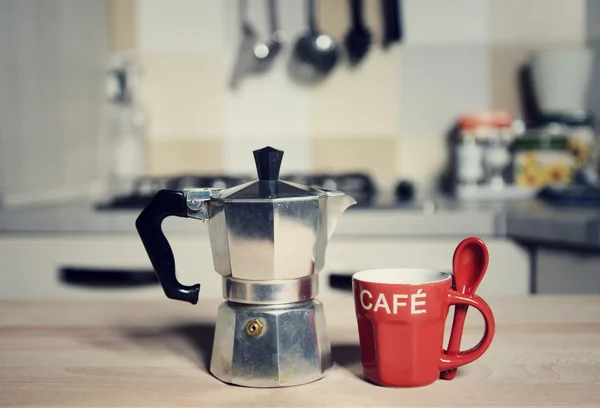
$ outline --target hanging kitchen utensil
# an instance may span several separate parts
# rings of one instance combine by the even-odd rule
[[[267,43],[261,43],[254,48],[255,62],[254,71],[260,73],[268,71],[273,65],[274,60],[281,50],[284,38],[283,32],[279,29],[276,0],[267,0],[267,11],[269,23],[269,31],[270,29],[269,40]]]
[[[244,77],[250,74],[266,70],[270,64],[264,62],[273,60],[269,56],[271,53],[270,44],[258,41],[256,31],[248,20],[248,0],[239,0],[238,4],[239,8],[239,15],[242,38],[238,51],[238,53],[230,81],[230,85],[233,89],[237,88]]]
[[[367,54],[371,44],[372,35],[365,23],[364,18],[364,7],[363,0],[349,0],[352,21],[352,25],[345,38],[345,45],[349,61],[351,65],[357,65]]]
[[[403,35],[403,25],[402,0],[381,0],[381,7],[383,22],[383,42],[382,44],[384,48],[388,48],[391,44],[402,41]]]
[[[110,71],[110,79],[114,81],[114,87],[110,99],[112,104],[111,115],[110,160],[108,179],[109,194],[113,197],[130,191],[136,179],[144,174],[146,170],[146,149],[145,136],[147,120],[147,115],[138,95],[139,91],[137,86],[140,68],[139,63],[131,56],[124,55],[116,68]]]
[[[480,239],[473,236],[462,241],[456,249],[453,258],[453,267],[455,290],[461,294],[472,295],[474,294],[485,274],[488,265],[489,257],[488,251],[485,243]],[[450,355],[460,353],[460,345],[468,306],[462,305],[455,305],[455,313],[447,353]],[[456,369],[441,372],[440,378],[448,380],[452,380],[456,375]]]
[[[239,0],[238,2],[240,23],[242,39],[239,46],[236,60],[234,64],[234,68],[231,76],[230,83],[231,88],[237,88],[242,78],[248,74],[251,69],[250,68],[254,61],[254,47],[256,40],[256,34],[254,30],[247,20],[247,0]]]
[[[294,50],[294,57],[290,66],[292,75],[301,82],[306,83],[314,83],[321,80],[331,72],[335,66],[338,60],[338,49],[332,37],[327,34],[320,31],[317,25],[316,20],[315,0],[306,0],[308,31],[297,40]]]
[[[285,40],[285,36],[279,25],[277,2],[277,0],[268,0],[268,13],[270,28],[270,40],[269,47],[271,51],[269,55],[270,55],[272,59],[278,54],[282,47]]]

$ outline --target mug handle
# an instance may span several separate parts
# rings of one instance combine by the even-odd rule
[[[495,319],[490,307],[483,299],[476,295],[469,296],[461,294],[453,290],[449,290],[448,295],[449,305],[464,305],[476,308],[483,316],[485,323],[485,328],[483,337],[477,345],[470,349],[459,353],[450,355],[445,350],[441,356],[440,367],[440,371],[451,370],[470,363],[481,357],[489,347],[494,336],[495,330]]]

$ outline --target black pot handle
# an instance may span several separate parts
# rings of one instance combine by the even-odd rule
[[[181,191],[165,190],[160,190],[139,215],[136,221],[136,227],[148,255],[163,289],[166,296],[171,299],[185,301],[195,305],[198,300],[200,285],[196,284],[191,286],[183,285],[177,280],[173,252],[161,228],[162,221],[168,216],[187,217],[186,200],[185,194]]]

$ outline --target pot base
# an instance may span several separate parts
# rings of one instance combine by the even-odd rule
[[[300,385],[316,381],[324,377],[328,369],[332,367],[331,348],[327,334],[322,302],[313,299],[309,301],[275,306],[259,306],[225,302],[219,307],[210,367],[211,373],[223,382],[248,387],[283,387]]]

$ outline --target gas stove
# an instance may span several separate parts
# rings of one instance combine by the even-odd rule
[[[131,191],[126,193],[113,196],[109,201],[99,204],[96,208],[99,210],[140,210],[144,208],[158,191],[163,189],[176,190],[182,190],[188,188],[229,188],[252,180],[249,177],[228,175],[187,174],[172,176],[142,176],[136,179],[132,185]]]
[[[252,176],[225,174],[184,174],[173,176],[146,176],[138,178],[133,184],[131,191],[124,194],[117,195],[108,201],[97,205],[97,209],[102,211],[121,210],[141,210],[145,207],[156,192],[162,189],[181,190],[187,188],[230,188],[253,180]],[[299,184],[341,191],[353,197],[357,202],[356,207],[367,207],[372,206],[376,199],[378,193],[376,184],[372,177],[365,173],[355,172],[349,173],[291,173],[282,175],[280,179]],[[397,199],[401,201],[406,198],[406,184],[404,181],[403,188],[396,190]],[[403,197],[398,194],[399,190]]]

